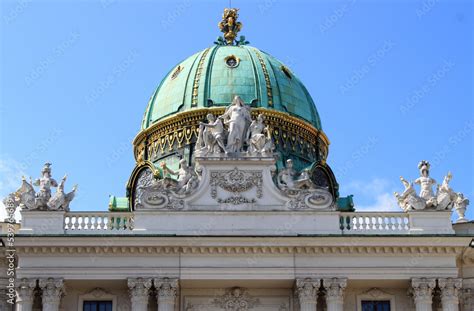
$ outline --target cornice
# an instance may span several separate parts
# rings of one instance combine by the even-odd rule
[[[27,254],[36,255],[60,255],[83,254],[102,254],[106,255],[125,254],[152,255],[160,254],[165,255],[190,254],[207,255],[261,254],[263,255],[282,254],[323,255],[380,255],[399,255],[424,254],[433,256],[442,255],[459,255],[463,253],[465,247],[439,246],[331,246],[309,246],[305,247],[281,246],[21,246],[16,248],[19,255]]]

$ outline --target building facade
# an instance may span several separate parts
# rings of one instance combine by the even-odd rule
[[[46,163],[36,181],[23,180],[20,189],[3,200],[10,214],[21,209],[21,224],[13,224],[13,219],[2,224],[2,297],[1,310],[12,310],[199,311],[251,311],[436,310],[474,310],[474,224],[464,217],[469,200],[450,188],[451,173],[437,187],[430,175],[430,162],[422,161],[418,164],[419,176],[412,183],[402,178],[403,192],[395,194],[400,206],[400,212],[356,212],[351,197],[340,197],[338,183],[328,163],[329,143],[312,98],[301,81],[282,63],[270,55],[249,45],[243,36],[237,36],[241,28],[237,9],[225,9],[219,28],[223,34],[213,46],[193,55],[173,68],[163,80],[148,103],[140,130],[133,143],[136,165],[130,176],[125,197],[110,197],[109,212],[75,212],[70,209],[76,190],[65,191],[66,179],[53,180],[51,163]],[[453,211],[458,215],[456,224],[451,221]]]

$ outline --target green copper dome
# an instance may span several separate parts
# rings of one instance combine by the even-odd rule
[[[188,111],[192,109],[229,105],[235,95],[239,95],[245,103],[254,107],[274,109],[307,121],[317,129],[321,131],[321,122],[313,100],[304,86],[296,76],[282,63],[268,54],[253,47],[244,45],[237,46],[227,45],[216,45],[193,55],[180,63],[169,72],[152,96],[147,107],[142,124],[142,129],[146,129],[162,119],[179,112]]]

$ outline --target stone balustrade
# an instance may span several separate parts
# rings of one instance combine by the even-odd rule
[[[399,234],[408,233],[410,230],[410,223],[409,214],[397,212],[386,212],[382,213],[378,212],[357,212],[355,213],[341,213],[340,218],[340,228],[344,233],[357,234]]]
[[[203,223],[212,223],[212,228],[202,233],[209,235],[229,234],[252,235],[264,234],[268,235],[285,233],[289,235],[302,234],[308,235],[317,234],[350,235],[348,234],[380,235],[454,234],[450,211],[376,212],[357,212],[291,211],[276,213],[265,210],[267,222],[259,221],[260,227],[249,229],[250,224],[261,216],[262,212],[251,211],[236,213],[229,213],[222,211],[202,211],[198,214],[193,211],[174,211],[99,212],[29,211],[22,211],[22,227],[19,232],[27,234],[95,234],[99,233],[116,234],[174,234],[191,235],[204,229],[198,227]]]
[[[70,212],[65,214],[64,221],[65,232],[84,233],[95,231],[120,232],[133,230],[133,213],[98,212]]]

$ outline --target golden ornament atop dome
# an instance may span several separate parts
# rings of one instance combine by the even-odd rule
[[[242,27],[242,23],[237,21],[239,15],[238,14],[239,8],[225,8],[222,18],[218,25],[222,33],[223,31],[225,41],[227,45],[232,45],[235,43],[239,44],[235,40],[239,31],[240,31]]]

